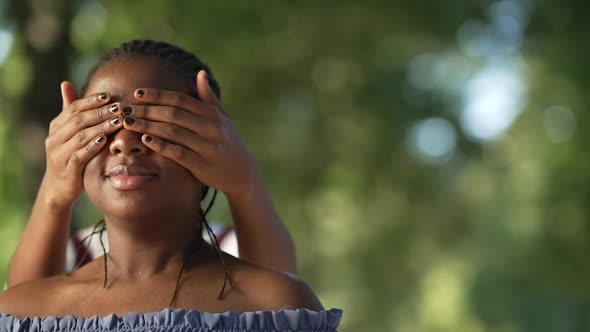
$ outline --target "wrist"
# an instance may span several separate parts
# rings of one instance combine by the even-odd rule
[[[224,192],[230,204],[243,203],[250,203],[254,202],[267,195],[267,189],[263,180],[259,173],[255,172],[254,174],[249,177],[247,182],[240,188],[233,191]]]
[[[38,194],[37,198],[37,202],[41,204],[52,213],[69,213],[72,209],[75,202],[60,195],[51,191],[51,184],[47,183],[44,178],[41,184]]]

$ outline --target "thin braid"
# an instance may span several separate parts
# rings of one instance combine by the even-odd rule
[[[99,241],[100,239],[101,246],[103,250],[104,266],[104,279],[103,288],[107,288],[107,278],[108,274],[107,265],[107,254],[105,246],[103,240],[103,233],[106,229],[106,222],[105,224],[103,219],[102,221],[104,225],[100,232]]]
[[[169,305],[171,307],[173,306],[176,301],[180,285],[180,283],[181,277],[185,269],[185,267],[190,258],[194,255],[199,252],[203,244],[204,240],[201,235],[200,237],[197,233],[197,238],[201,240],[197,242],[199,243],[194,251],[190,251],[190,246],[185,252],[183,255],[182,260],[182,264],[178,274],[173,296]]]
[[[209,225],[206,219],[206,216],[212,207],[217,195],[218,191],[214,190],[213,196],[208,206],[205,211],[201,210],[201,221],[205,226],[209,237],[217,253],[223,267],[224,273],[224,282],[221,290],[218,296],[218,298],[220,301],[224,291],[228,281],[229,281],[230,287],[235,291],[234,286],[229,276],[229,273],[222,254],[220,247],[219,242],[216,236]]]
[[[230,287],[235,291],[233,284],[229,276],[229,273],[219,246],[217,238],[213,232],[207,221],[203,218],[203,222],[206,227],[209,237],[212,242],[213,243],[224,270],[224,282],[218,296],[218,300],[221,300],[224,291],[228,281],[229,281]]]
[[[104,224],[104,220],[100,220],[100,221],[96,223],[91,233],[84,237],[80,242],[76,251],[76,252],[80,253],[79,252],[84,245],[84,242],[88,239],[89,239],[88,244],[87,244],[83,255],[77,263],[73,269],[74,270],[78,269],[84,260],[88,255],[90,246],[94,235],[102,231],[103,230],[97,230],[98,226],[102,224]]]
[[[219,257],[224,270],[224,283],[218,297],[220,300],[228,281],[232,289],[235,290],[230,278],[227,267],[223,259],[218,240],[210,227],[206,219],[206,216],[210,211],[216,199],[218,191],[214,189],[213,196],[205,210],[200,209],[200,218],[201,222],[205,227],[209,237]],[[193,251],[187,251],[183,257],[183,261],[177,279],[173,296],[169,306],[172,307],[176,301],[180,285],[180,281],[186,265],[189,259],[195,254],[199,252],[204,240],[201,235],[196,237],[200,240],[197,249]],[[203,184],[201,201],[204,201],[210,188]],[[200,227],[198,231],[202,231]]]
[[[213,245],[217,253],[224,270],[224,282],[218,297],[220,301],[228,282],[233,291],[236,291],[232,282],[220,248],[219,241],[206,220],[206,215],[209,213],[213,206],[218,193],[218,191],[214,189],[212,198],[205,210],[200,209],[200,217],[201,222],[205,227],[211,242]],[[104,273],[103,289],[107,287],[107,283],[108,269],[106,248],[103,239],[103,233],[106,229],[106,224],[103,218],[94,226],[92,233],[84,238],[84,240],[90,236],[100,232],[99,239],[103,251]],[[171,308],[173,306],[177,298],[181,278],[188,260],[195,254],[199,252],[204,241],[201,235],[196,237],[200,239],[197,249],[193,251],[188,250],[183,255],[181,268],[177,277],[173,295],[170,304]],[[203,195],[201,200],[204,200],[210,188],[204,184],[202,190]],[[96,229],[101,223],[103,226],[98,232]]]
[[[204,218],[207,214],[208,214],[212,207],[214,203],[217,196],[218,191],[215,189],[213,192],[213,196],[207,207],[203,213],[202,212]],[[201,197],[203,197],[202,199],[203,201],[209,191],[209,187],[208,186],[204,186],[204,192],[205,194]]]

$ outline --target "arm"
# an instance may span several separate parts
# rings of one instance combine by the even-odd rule
[[[71,215],[71,207],[63,207],[56,203],[48,193],[46,181],[44,180],[41,185],[28,222],[21,240],[16,249],[11,259],[8,270],[7,283],[9,287],[23,282],[52,276],[63,273],[65,268],[65,261],[68,232]]]
[[[151,149],[177,162],[191,172],[200,181],[224,193],[228,200],[235,225],[240,257],[257,265],[287,272],[295,273],[295,250],[288,232],[275,210],[255,160],[243,143],[231,118],[225,111],[223,106],[210,87],[205,71],[201,69],[196,78],[196,88],[200,100],[177,92],[146,88],[136,89],[135,98],[145,104],[129,106],[133,109],[129,113],[137,122],[132,126],[123,123],[125,128],[143,134],[143,142]],[[150,140],[146,140],[149,134]]]
[[[296,273],[296,258],[294,244],[287,229],[281,220],[273,205],[270,193],[268,191],[255,160],[243,144],[231,119],[225,111],[221,102],[210,88],[208,79],[204,70],[197,74],[197,91],[202,100],[212,106],[216,116],[218,125],[224,137],[221,141],[217,140],[217,144],[221,143],[224,147],[224,151],[229,151],[230,156],[224,161],[220,158],[219,165],[227,164],[235,168],[226,168],[227,173],[241,174],[239,179],[226,178],[225,181],[212,181],[220,183],[219,187],[227,196],[236,231],[240,258],[260,266],[290,273]]]
[[[286,228],[275,210],[269,193],[260,175],[256,174],[252,179],[252,191],[239,194],[228,194],[227,197],[235,226],[240,258],[260,266],[291,273],[296,273],[296,261],[294,244]]]
[[[46,170],[25,231],[9,265],[7,285],[11,286],[27,281],[53,276],[64,272],[68,232],[72,207],[83,191],[82,176],[85,165],[106,143],[106,136],[120,128],[120,123],[113,123],[111,118],[120,116],[120,103],[108,104],[110,97],[107,93],[91,95],[82,99],[77,99],[73,86],[68,81],[61,84],[63,102],[63,110],[51,123],[48,136],[45,142],[46,154]]]

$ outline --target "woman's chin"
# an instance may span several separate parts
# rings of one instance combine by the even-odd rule
[[[154,218],[154,214],[147,213],[144,211],[130,211],[110,211],[107,213],[105,213],[105,219],[110,220],[108,221],[117,220],[129,221],[133,222],[135,221],[140,222],[144,222],[149,219]]]
[[[134,220],[142,221],[143,220],[157,218],[158,216],[163,214],[163,209],[159,205],[148,201],[122,199],[111,202],[106,206],[99,208],[107,218],[113,219]]]

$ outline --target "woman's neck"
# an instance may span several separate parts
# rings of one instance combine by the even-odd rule
[[[108,257],[112,267],[111,273],[122,279],[140,279],[147,278],[166,271],[173,266],[181,265],[188,251],[194,251],[197,245],[202,241],[200,222],[193,217],[184,217],[176,215],[163,219],[159,218],[136,220],[123,219],[104,216],[108,228],[109,242],[109,252]]]

